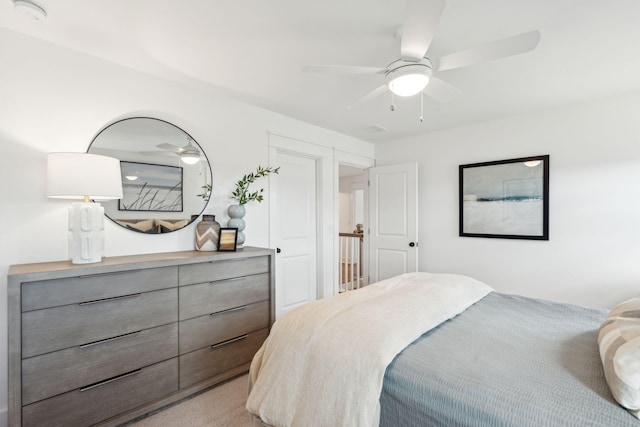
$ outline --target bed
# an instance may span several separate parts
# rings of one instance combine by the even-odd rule
[[[422,319],[410,320],[413,305],[417,312],[430,310],[429,301],[434,299],[438,305],[449,304],[429,294],[423,298],[411,290],[400,308],[397,301],[375,307],[376,299],[390,301],[398,291],[392,289],[353,305],[347,304],[342,295],[315,303],[290,323],[296,332],[275,324],[271,335],[283,335],[267,341],[252,364],[250,378],[252,389],[246,406],[258,425],[294,426],[459,426],[640,426],[640,421],[619,405],[613,397],[606,381],[598,346],[598,330],[609,311],[497,293],[484,285],[463,276],[463,283],[481,287],[461,306],[440,314],[435,326],[416,326]],[[333,329],[324,310],[332,304],[338,306],[331,317],[342,323],[352,315],[353,307],[374,306],[370,317],[356,309],[352,323],[364,318],[363,329],[356,328],[354,336],[332,338],[343,333]],[[450,288],[451,275],[414,274],[391,279],[394,284],[410,279],[415,282],[427,281]],[[369,364],[368,353],[377,353],[367,340],[376,342],[379,337],[382,347],[402,347],[391,356],[384,354],[381,368]],[[398,334],[405,335],[406,346],[396,342]],[[317,341],[316,337],[329,328],[329,335]],[[367,327],[374,330],[369,337],[361,337]],[[381,313],[384,320],[379,324],[373,315]],[[453,294],[451,300],[459,300],[462,294]],[[380,375],[379,382],[369,380]],[[362,292],[375,284],[352,293]],[[406,335],[406,328],[415,330]],[[396,312],[401,319],[395,323]]]

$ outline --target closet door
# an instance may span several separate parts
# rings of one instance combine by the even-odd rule
[[[418,229],[417,225],[418,211],[417,197],[418,193],[417,173],[418,169],[417,162],[397,165],[369,168],[370,191],[369,195],[370,207],[370,232],[369,236],[370,248],[370,265],[369,274],[371,283],[404,273],[417,271],[418,249]]]

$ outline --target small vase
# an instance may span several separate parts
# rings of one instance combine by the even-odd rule
[[[245,222],[243,218],[246,212],[245,205],[230,205],[228,208],[228,214],[230,218],[227,224],[228,227],[238,229],[237,238],[237,243],[236,248],[239,249],[243,248],[243,245],[245,241],[245,236],[243,232],[245,228]]]
[[[216,221],[214,215],[203,215],[201,222],[197,224],[196,229],[195,248],[199,251],[217,251],[219,242],[220,230],[220,224]]]

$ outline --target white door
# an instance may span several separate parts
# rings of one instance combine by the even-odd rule
[[[370,191],[369,196],[370,207],[369,230],[370,256],[369,261],[370,284],[402,273],[417,271],[418,250],[417,229],[418,207],[417,203],[418,185],[417,163],[406,164],[369,168]]]
[[[276,152],[272,164],[280,167],[279,173],[273,176],[273,186],[271,194],[273,207],[271,220],[274,243],[277,249],[276,260],[276,280],[275,299],[276,319],[288,311],[305,303],[316,300],[317,290],[317,219],[316,160],[309,158]]]

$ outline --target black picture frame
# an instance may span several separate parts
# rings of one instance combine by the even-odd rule
[[[118,200],[118,211],[126,211],[169,212],[183,212],[183,167],[122,161],[120,162],[122,178],[123,198]]]
[[[549,154],[512,159],[459,165],[459,236],[493,238],[539,240],[549,240]]]
[[[220,230],[218,249],[220,251],[230,251],[235,252],[237,247],[237,240],[238,228],[231,228],[221,227]]]

